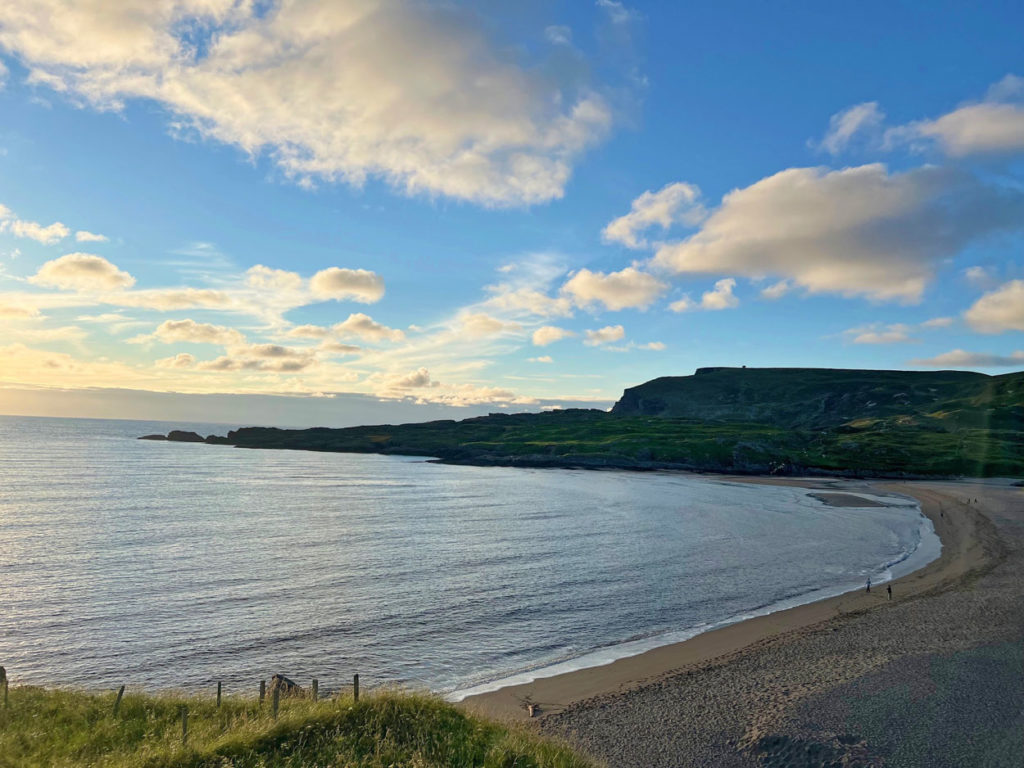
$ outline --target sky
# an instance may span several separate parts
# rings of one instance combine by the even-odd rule
[[[0,413],[332,425],[442,418],[556,407],[608,407],[628,385],[719,365],[972,370],[992,374],[1024,369],[1024,7],[1014,3],[870,2],[851,4],[726,2],[278,0],[8,0],[0,5]]]

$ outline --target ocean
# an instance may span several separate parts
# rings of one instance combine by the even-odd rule
[[[201,691],[222,680],[228,692],[256,692],[259,680],[280,672],[305,685],[315,676],[328,691],[359,673],[364,686],[395,684],[440,692],[452,698],[533,677],[603,663],[688,637],[718,625],[853,589],[906,573],[938,557],[940,545],[929,522],[909,497],[886,497],[889,507],[830,508],[799,488],[753,485],[681,474],[448,466],[410,457],[238,449],[226,446],[138,441],[143,434],[181,428],[225,435],[228,426],[103,420],[0,417],[0,659],[15,684]]]

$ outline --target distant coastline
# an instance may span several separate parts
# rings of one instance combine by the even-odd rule
[[[705,368],[692,376],[659,378],[626,390],[610,412],[588,409],[570,409],[531,413],[498,413],[466,419],[328,429],[241,428],[220,436],[181,431],[141,438],[256,448],[420,456],[451,464],[566,469],[673,470],[741,475],[911,479],[967,477],[1024,477],[1024,404],[1024,372],[997,376],[951,371],[924,372],[817,369],[749,369]]]
[[[343,438],[348,433],[382,430],[398,431],[408,428],[412,430],[431,427],[439,421],[393,427],[312,428],[303,430],[284,430],[276,428],[250,427],[229,431],[226,436],[211,435],[204,437],[196,433],[173,430],[167,435],[154,434],[141,436],[139,440],[217,445],[251,449],[312,451],[418,457],[437,463],[461,466],[504,467],[536,469],[620,470],[644,472],[675,471],[699,474],[719,474],[743,477],[800,477],[896,480],[931,480],[956,479],[965,475],[957,473],[930,473],[909,471],[904,469],[842,468],[823,468],[792,462],[785,456],[759,463],[705,460],[683,461],[663,461],[618,455],[546,454],[503,454],[490,451],[476,452],[466,445],[444,446],[434,445],[432,450],[419,450],[414,446],[395,446],[370,442],[364,445],[347,444],[334,446],[324,442],[324,433],[334,433]],[[442,422],[445,426],[462,422]]]

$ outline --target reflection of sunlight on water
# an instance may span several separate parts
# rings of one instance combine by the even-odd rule
[[[693,628],[808,599],[810,593],[858,587],[869,572],[875,580],[917,542],[921,517],[915,508],[831,508],[807,497],[802,489],[727,483],[671,474],[449,467],[401,457],[245,450],[219,446],[136,442],[135,437],[167,425],[0,417],[0,511],[5,543],[0,549],[1,656],[16,681],[105,687],[122,682],[151,687],[196,687],[218,679],[239,687],[278,671],[297,678],[345,679],[357,671],[369,680],[402,680],[445,691],[559,663],[572,666],[601,663],[695,633]],[[894,571],[926,555],[924,545]]]

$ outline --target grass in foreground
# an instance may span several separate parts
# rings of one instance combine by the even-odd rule
[[[226,698],[219,709],[210,700],[168,695],[125,695],[116,719],[113,714],[114,695],[22,687],[10,689],[10,709],[0,709],[0,768],[128,768],[362,768],[470,766],[489,768],[591,768],[595,764],[561,745],[542,740],[526,732],[472,717],[435,697],[394,692],[374,693],[355,703],[350,698],[330,701],[282,700],[278,720],[271,718],[268,705],[241,698]],[[188,743],[182,744],[181,707],[188,706]]]

